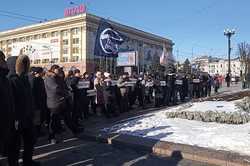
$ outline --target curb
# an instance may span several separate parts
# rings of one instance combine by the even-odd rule
[[[169,142],[155,140],[153,139],[134,136],[123,134],[118,134],[114,133],[110,134],[105,132],[99,133],[94,132],[90,131],[92,132],[87,132],[83,133],[80,137],[82,139],[86,139],[92,141],[96,141],[102,143],[107,143],[117,147],[123,148],[124,147],[128,147],[135,150],[142,151],[146,151],[162,157],[180,157],[184,159],[196,161],[205,163],[210,164],[225,166],[250,166],[250,156],[246,156],[231,152],[219,150],[213,150],[208,148],[204,148],[195,146],[181,144]],[[178,153],[178,156],[174,155]]]

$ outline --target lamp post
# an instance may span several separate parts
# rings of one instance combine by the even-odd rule
[[[231,37],[235,34],[235,30],[234,29],[230,30],[231,29],[225,29],[224,31],[224,35],[227,37],[228,41],[228,73],[230,77],[231,80],[231,49],[232,51],[231,44]],[[230,86],[230,80],[228,85]]]

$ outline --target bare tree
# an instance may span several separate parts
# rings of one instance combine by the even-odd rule
[[[250,46],[249,44],[245,42],[242,42],[238,44],[238,49],[240,57],[240,60],[242,64],[243,65],[245,70],[244,73],[244,78],[246,79],[247,74],[249,73],[250,61]]]

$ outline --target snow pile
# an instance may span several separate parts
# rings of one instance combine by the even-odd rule
[[[203,102],[189,103],[166,112],[166,117],[169,118],[178,118],[192,120],[207,122],[213,122],[231,124],[244,124],[249,122],[250,120],[250,115],[248,112],[242,111],[236,103],[242,103],[241,99],[240,101],[236,102],[218,101],[207,101]]]
[[[238,102],[236,102],[236,106],[242,111],[245,112],[250,113],[250,97],[244,97],[243,100],[242,100]]]
[[[193,121],[182,119],[166,119],[166,113],[172,110],[163,110],[155,113],[144,115],[135,119],[124,122],[125,123],[118,124],[107,130],[111,132],[120,133],[143,137],[150,138],[158,140],[184,144],[193,145],[210,148],[217,150],[225,150],[230,151],[237,152],[241,154],[250,155],[250,125],[249,123],[242,125],[234,125],[214,123],[206,123],[198,121]]]

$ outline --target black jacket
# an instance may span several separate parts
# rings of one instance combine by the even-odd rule
[[[15,127],[14,126],[14,99],[13,97],[11,85],[9,81],[6,76],[8,73],[8,71],[9,70],[0,68],[0,104],[1,108],[0,115],[0,156],[3,152],[3,148],[6,143],[8,138],[9,138],[11,128]]]
[[[10,70],[8,77],[11,83],[11,86],[13,91],[13,95],[15,103],[15,120],[19,121],[19,129],[32,127],[33,113],[33,106],[32,101],[33,103],[31,88],[27,74],[25,73],[20,74],[20,76],[15,73],[15,63],[17,59],[16,57],[9,57],[7,61],[8,66]],[[18,61],[22,64],[22,60]],[[22,57],[22,56],[18,58],[22,59]],[[24,68],[26,67],[25,65]]]
[[[39,77],[35,77],[31,75],[29,77],[29,81],[31,86],[33,98],[34,109],[37,110],[46,110],[47,105],[46,98],[47,98],[46,93],[45,86],[43,78]]]

